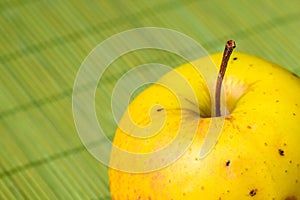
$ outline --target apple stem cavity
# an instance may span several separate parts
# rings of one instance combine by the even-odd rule
[[[228,40],[226,43],[225,47],[221,64],[217,79],[216,85],[215,96],[215,106],[216,110],[215,111],[216,117],[220,117],[221,115],[221,107],[220,103],[221,89],[223,80],[226,70],[229,59],[233,51],[236,46],[235,41],[231,40]]]

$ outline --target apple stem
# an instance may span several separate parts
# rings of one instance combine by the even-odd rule
[[[221,112],[220,97],[222,84],[223,80],[226,70],[229,59],[233,51],[233,50],[236,46],[235,41],[231,40],[228,40],[226,43],[225,47],[221,64],[217,79],[216,85],[215,96],[216,118],[217,117],[221,116]]]

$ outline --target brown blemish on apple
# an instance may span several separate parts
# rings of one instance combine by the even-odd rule
[[[285,200],[297,200],[297,197],[293,196],[288,196],[290,197],[286,197]]]
[[[256,195],[258,190],[256,189],[252,189],[249,193],[250,196],[252,197]]]
[[[296,116],[296,113],[293,113],[293,116]]]
[[[235,57],[234,56],[233,60],[237,60],[239,58]]]
[[[284,156],[285,154],[284,150],[280,149],[278,149],[278,152],[280,156]]]
[[[236,119],[234,117],[229,115],[230,116],[226,116],[225,119],[226,120],[230,121],[231,122],[232,122]]]
[[[252,129],[252,128],[249,124],[247,127],[248,129]]]
[[[276,103],[280,102],[278,101],[280,100],[276,100]]]
[[[157,108],[157,112],[159,112],[165,109],[163,108],[159,108],[158,110]]]
[[[226,163],[227,168],[231,163],[231,161],[229,159]]]
[[[238,129],[240,132],[240,129],[238,125],[234,124],[235,117],[234,119],[234,117],[229,115],[230,116],[226,116],[225,119],[226,120],[227,120],[231,123],[233,128],[236,129]]]

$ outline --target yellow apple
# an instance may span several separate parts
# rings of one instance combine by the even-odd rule
[[[180,139],[185,144],[191,143],[187,146],[175,143],[179,147],[170,149],[170,155],[165,152],[164,157],[158,157],[142,165],[136,160],[127,160],[116,151],[111,152],[111,166],[127,165],[128,169],[139,164],[138,169],[146,169],[135,172],[128,170],[120,170],[116,167],[109,169],[109,181],[112,200],[160,199],[167,200],[183,199],[190,200],[194,199],[217,200],[249,199],[300,200],[300,155],[299,151],[300,143],[300,81],[299,77],[272,63],[256,57],[242,53],[234,52],[228,62],[227,70],[223,82],[224,90],[226,94],[226,108],[220,111],[224,113],[215,114],[212,99],[206,82],[194,66],[203,66],[208,64],[208,58],[201,58],[193,62],[182,65],[162,77],[157,84],[153,84],[133,100],[124,115],[116,132],[113,144],[121,149],[139,155],[158,151],[171,144],[180,130],[183,135]],[[206,156],[199,157],[204,141],[214,133],[209,133],[209,128],[223,120],[221,132],[216,134],[217,142]],[[191,96],[175,77],[174,72],[184,78],[194,91],[195,96]],[[183,148],[183,153],[170,164],[158,165],[173,156],[174,149],[179,151]],[[222,52],[209,56],[218,67],[222,60]],[[178,83],[178,88],[173,91],[164,86]],[[157,125],[151,126],[146,133],[143,128],[152,123]],[[136,126],[128,125],[130,119]],[[149,165],[158,167],[152,170]]]

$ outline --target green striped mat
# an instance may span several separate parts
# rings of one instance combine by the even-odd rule
[[[248,1],[187,0],[183,1],[162,0],[120,1],[96,1],[54,0],[50,1],[26,0],[1,0],[0,5],[0,146],[0,199],[110,199],[108,187],[107,168],[90,155],[80,141],[75,128],[72,113],[72,89],[78,69],[85,58],[96,45],[113,35],[129,29],[148,26],[169,28],[183,33],[193,38],[202,45],[211,53],[222,51],[226,39],[235,39],[238,45],[237,51],[241,51],[256,55],[279,64],[300,75],[299,57],[300,47],[300,5],[298,1],[262,1],[258,0]],[[172,66],[182,63],[179,57],[153,50],[138,51],[122,57],[112,64],[103,77],[104,88],[99,87],[99,95],[97,95],[97,114],[102,115],[108,111],[109,101],[106,97],[110,95],[115,83],[126,70],[147,62],[157,62]],[[105,128],[108,138],[112,139],[116,126],[108,115],[105,124]]]

